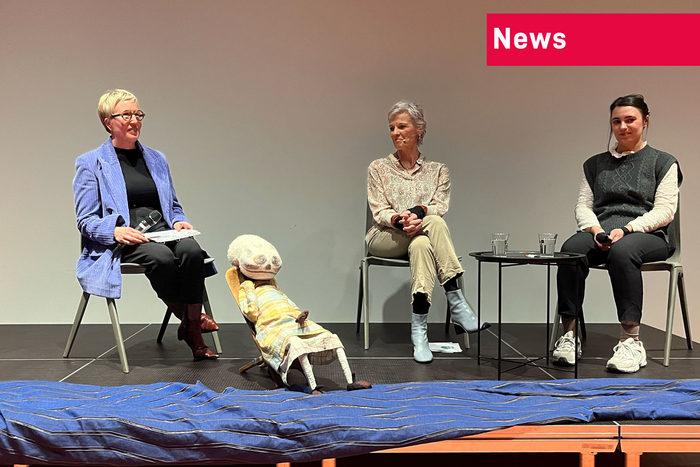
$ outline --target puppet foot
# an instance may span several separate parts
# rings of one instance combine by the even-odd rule
[[[365,381],[357,381],[347,385],[347,390],[349,391],[372,388],[372,386],[369,382]]]
[[[445,292],[448,301],[452,324],[453,322],[456,334],[473,333],[486,329],[491,326],[487,321],[479,325],[476,314],[471,309],[463,295],[461,290]]]
[[[419,314],[413,313],[412,315],[411,338],[414,348],[413,356],[415,361],[419,363],[430,363],[433,359],[433,355],[429,348],[427,333],[428,323],[428,314]]]
[[[219,330],[219,327],[212,317],[204,313],[201,313],[200,318],[200,327],[202,333],[208,333]]]

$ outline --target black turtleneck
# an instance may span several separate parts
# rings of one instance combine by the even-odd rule
[[[133,149],[125,149],[114,147],[122,170],[122,172],[125,182],[129,209],[130,221],[130,227],[134,228],[154,210],[157,210],[162,213],[161,206],[156,185],[149,171],[140,148],[137,146]],[[162,219],[151,231],[167,229],[167,225]]]

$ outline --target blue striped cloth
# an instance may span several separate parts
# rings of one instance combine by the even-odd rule
[[[448,381],[378,385],[368,390],[349,392],[341,391],[314,396],[282,390],[266,391],[248,391],[229,389],[219,394],[200,384],[166,383],[133,386],[103,387],[51,382],[24,381],[0,383],[0,464],[91,464],[133,466],[148,463],[170,463],[174,464],[298,462],[362,454],[381,449],[448,439],[526,423],[537,423],[643,419],[696,419],[700,413],[700,381],[624,379],[561,380],[542,382]]]

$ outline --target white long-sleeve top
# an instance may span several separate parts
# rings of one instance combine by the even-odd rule
[[[674,163],[663,178],[656,189],[653,209],[632,221],[628,224],[633,232],[651,232],[667,225],[672,221],[677,210],[678,198],[678,173],[677,164]],[[575,208],[575,216],[580,230],[585,230],[595,226],[601,226],[593,210],[594,195],[584,173],[582,177],[578,198]],[[610,149],[611,154],[618,159],[634,153],[634,151],[617,152],[616,149]]]

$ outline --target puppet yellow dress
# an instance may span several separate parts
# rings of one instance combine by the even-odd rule
[[[302,311],[269,280],[245,280],[241,285],[239,291],[239,302],[241,310],[248,319],[255,324],[256,338],[264,359],[281,377],[284,383],[287,384],[287,371],[295,359],[307,354],[310,364],[329,364],[337,358],[336,349],[344,349],[340,339],[334,334],[308,319],[299,325],[296,320]]]

